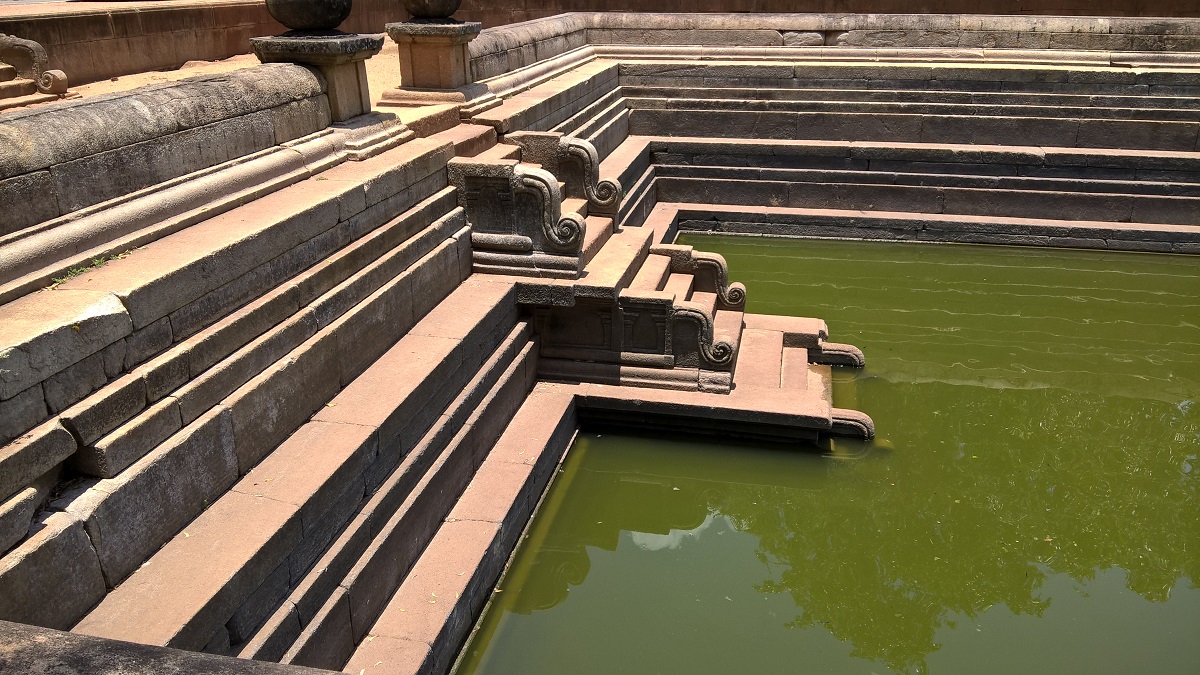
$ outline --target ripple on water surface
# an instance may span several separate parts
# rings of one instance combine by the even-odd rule
[[[863,409],[875,418],[880,437],[865,449],[839,446],[852,459],[750,446],[598,434],[580,435],[466,654],[458,673],[799,673],[1200,673],[1200,404],[1200,258],[1006,248],[773,240],[693,235],[684,242],[725,255],[733,276],[749,287],[748,312],[821,316],[830,324],[831,339],[856,344],[868,355],[867,369],[837,374],[836,404]]]

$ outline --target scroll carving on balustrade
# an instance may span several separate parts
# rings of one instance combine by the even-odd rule
[[[675,305],[672,313],[673,319],[690,321],[696,324],[698,337],[697,345],[701,356],[707,365],[716,368],[726,368],[731,365],[735,351],[735,346],[729,341],[716,339],[713,318],[708,313],[697,308],[685,305]]]
[[[717,309],[740,310],[744,308],[746,297],[746,287],[739,282],[729,283],[728,265],[724,258],[718,254],[698,251],[689,246],[662,244],[651,247],[651,253],[668,256],[671,260],[671,272],[676,273],[684,273],[693,275],[700,290],[715,293],[718,298]]]
[[[460,205],[465,208],[472,231],[473,260],[477,268],[519,274],[524,269],[537,276],[574,278],[578,276],[579,259],[587,223],[578,213],[562,213],[562,197],[557,179],[546,170],[518,163],[514,160],[475,161],[470,158],[454,158],[448,165],[450,182],[457,188]]]
[[[599,177],[600,161],[596,148],[588,141],[554,132],[530,132],[525,131],[508,134],[504,142],[521,146],[522,161],[538,164],[566,185],[564,197],[587,199],[589,213],[604,215],[615,215],[622,196],[622,189],[619,181],[612,179],[603,179]]]
[[[12,65],[16,70],[18,76],[33,81],[39,92],[47,94],[65,94],[68,89],[67,75],[62,71],[46,69],[48,58],[45,48],[37,42],[6,34],[0,33],[0,63]]]

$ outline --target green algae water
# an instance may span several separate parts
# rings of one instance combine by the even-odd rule
[[[870,444],[840,443],[827,452],[596,433],[581,433],[462,658],[457,673],[1200,673],[1200,258],[1011,248],[760,239],[692,235],[682,242],[721,253],[749,290],[748,311],[825,317],[833,340],[856,344],[867,354],[867,369],[836,373],[835,404],[864,410],[874,417],[880,437]]]

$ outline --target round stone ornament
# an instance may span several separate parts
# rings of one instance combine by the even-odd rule
[[[266,0],[267,9],[273,18],[288,28],[295,31],[333,31],[351,14],[352,0]]]
[[[403,0],[404,8],[416,19],[447,19],[456,12],[460,5],[461,0]]]

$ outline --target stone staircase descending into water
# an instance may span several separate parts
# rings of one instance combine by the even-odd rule
[[[456,109],[430,111],[403,124],[285,134],[282,110],[321,113],[321,90],[263,111],[278,121],[273,149],[252,161],[291,162],[245,182],[252,195],[182,221],[38,293],[13,285],[0,309],[5,364],[0,393],[0,618],[87,634],[286,664],[361,672],[445,672],[581,422],[790,440],[873,434],[870,417],[831,406],[831,365],[863,365],[858,349],[830,341],[823,320],[746,313],[746,293],[721,258],[674,242],[681,230],[1199,252],[1200,61],[1184,55],[1015,50],[742,49],[596,45],[585,60],[577,53],[488,81],[504,102],[461,123]]]

